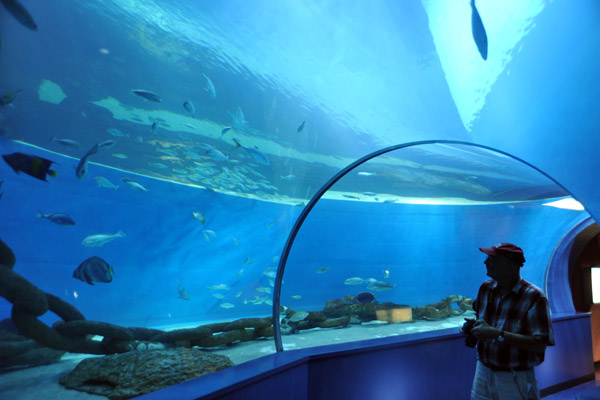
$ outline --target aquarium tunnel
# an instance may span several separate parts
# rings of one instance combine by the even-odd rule
[[[600,6],[596,0],[530,0],[282,1],[60,0],[2,0],[0,12],[0,398],[197,399],[463,399],[469,397],[477,356],[458,329],[473,315],[472,302],[487,274],[480,248],[508,241],[523,248],[526,260],[520,275],[546,292],[551,311],[556,344],[546,349],[545,360],[535,370],[543,398],[595,379],[595,363],[600,362],[600,255],[600,190],[597,179],[600,117]]]

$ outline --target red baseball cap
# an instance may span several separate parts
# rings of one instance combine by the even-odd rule
[[[519,247],[511,243],[501,243],[497,245],[490,247],[480,247],[479,250],[490,256],[495,256],[500,255],[504,256],[508,258],[512,261],[518,264],[522,265],[526,261],[524,257],[523,250]]]

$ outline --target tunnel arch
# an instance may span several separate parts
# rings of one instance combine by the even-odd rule
[[[528,162],[503,151],[487,146],[464,141],[446,140],[430,140],[406,143],[390,146],[371,153],[355,161],[344,168],[336,174],[317,191],[301,212],[293,226],[283,248],[279,261],[274,284],[273,297],[273,320],[275,347],[277,352],[283,351],[283,346],[281,337],[280,316],[281,296],[282,282],[288,257],[293,244],[300,229],[308,216],[317,203],[330,188],[350,172],[368,161],[383,155],[394,151],[418,146],[442,144],[468,146],[493,152],[502,155],[518,162],[532,169],[551,181],[565,192],[570,194],[570,192],[550,176],[538,168]],[[548,279],[548,268],[545,276],[547,285]],[[552,272],[560,274],[558,268]],[[557,290],[553,286],[552,291]]]

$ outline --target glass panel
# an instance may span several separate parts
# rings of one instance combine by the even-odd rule
[[[463,318],[474,316],[469,304],[487,273],[482,261],[486,258],[477,248],[504,242],[515,242],[523,248],[528,262],[523,269],[522,276],[540,287],[544,286],[545,260],[549,259],[552,247],[567,228],[588,214],[584,211],[546,206],[558,198],[565,200],[565,191],[533,168],[500,153],[468,145],[448,144],[428,144],[396,150],[371,160],[351,171],[326,192],[305,220],[291,249],[285,271],[280,304],[286,307],[282,321],[283,349],[291,349],[462,326]]]

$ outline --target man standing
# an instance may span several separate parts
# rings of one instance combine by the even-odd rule
[[[527,400],[540,398],[537,382],[533,367],[543,362],[546,346],[555,344],[548,301],[541,289],[521,278],[520,269],[525,261],[522,249],[512,243],[502,243],[495,246],[479,249],[488,256],[485,261],[488,276],[493,279],[483,282],[472,307],[476,313],[476,320],[467,320],[461,331],[477,340],[478,359],[471,394],[471,400]]]

